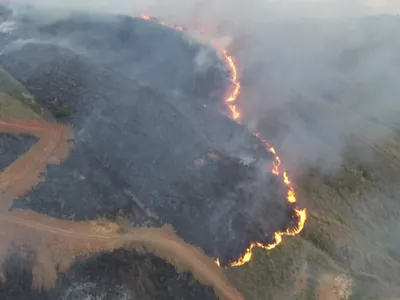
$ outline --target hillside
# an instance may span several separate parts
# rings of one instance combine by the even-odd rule
[[[398,26],[398,18],[384,17],[353,20],[339,24],[270,24],[249,39],[247,46],[239,38],[230,48],[241,65],[242,89],[236,104],[244,111],[244,120],[275,146],[295,188],[300,205],[308,210],[307,224],[299,236],[285,237],[281,245],[269,251],[256,248],[252,260],[241,267],[219,268],[213,260],[217,258],[225,266],[240,256],[252,241],[272,242],[272,232],[285,229],[293,220],[292,207],[285,202],[285,185],[269,172],[274,158],[249,130],[226,117],[221,100],[231,87],[229,72],[219,54],[176,30],[137,18],[79,15],[44,25],[28,18],[13,31],[1,34],[0,77],[0,193],[2,201],[0,208],[0,251],[3,268],[0,278],[0,297],[6,299],[81,299],[88,296],[100,299],[299,299],[340,300],[367,299],[392,300],[400,295],[400,260],[398,240],[400,144],[396,79],[399,40],[394,31]],[[198,57],[207,56],[209,64],[198,64]]]

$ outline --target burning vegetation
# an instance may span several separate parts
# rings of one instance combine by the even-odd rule
[[[283,240],[283,236],[294,236],[298,234],[303,230],[307,217],[307,213],[305,208],[300,208],[296,207],[296,202],[297,202],[295,190],[288,176],[287,171],[282,168],[281,160],[273,146],[269,145],[267,141],[262,138],[260,134],[256,132],[254,135],[263,143],[265,147],[274,157],[271,170],[272,174],[280,178],[287,187],[286,201],[293,207],[293,216],[294,224],[290,225],[285,231],[278,231],[273,234],[273,242],[266,244],[256,241],[252,242],[241,257],[229,264],[229,267],[234,267],[241,266],[249,262],[252,258],[254,248],[258,247],[266,250],[270,250],[278,246]],[[241,122],[241,113],[239,108],[236,103],[237,98],[240,92],[241,87],[235,62],[233,57],[229,55],[226,49],[220,49],[216,44],[215,46],[221,52],[228,68],[229,68],[231,76],[232,89],[228,94],[224,101],[228,109],[230,118],[239,123]],[[145,20],[157,23],[180,31],[184,31],[184,27],[173,24],[169,24],[147,15],[142,14],[140,17]],[[218,257],[215,261],[217,265],[221,265],[219,258]]]

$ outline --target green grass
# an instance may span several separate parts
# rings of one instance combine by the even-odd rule
[[[0,66],[0,91],[6,94],[28,106],[30,109],[38,115],[43,116],[44,111],[42,107],[38,104],[36,102],[33,96],[30,95],[22,84],[16,80],[5,70]]]
[[[385,239],[394,240],[395,236],[391,238],[392,226],[397,224],[400,204],[395,195],[386,184],[378,170],[365,165],[348,164],[344,159],[340,170],[330,176],[322,175],[314,170],[304,171],[300,178],[292,178],[297,186],[297,194],[310,212],[305,228],[299,236],[286,238],[279,247],[268,252],[260,250],[255,251],[253,260],[247,265],[234,269],[227,270],[228,277],[249,300],[290,299],[308,300],[312,299],[325,300],[318,292],[326,276],[344,275],[352,280],[352,294],[348,300],[374,299],[379,300],[393,299],[400,294],[400,263],[399,259],[389,251],[390,247]],[[303,288],[299,289],[296,285],[301,277],[305,281]],[[302,266],[308,266],[306,271],[302,271]],[[400,252],[394,248],[395,254]]]
[[[271,251],[267,251],[260,249],[254,250],[254,257],[250,263],[241,267],[228,269],[227,272],[228,276],[231,280],[245,296],[248,299],[302,299],[306,300],[311,299],[309,296],[315,293],[313,286],[315,278],[320,270],[333,273],[342,272],[341,267],[336,264],[329,255],[322,251],[306,240],[301,237],[292,237],[284,240],[283,244],[279,247]],[[296,284],[302,276],[305,280],[306,286],[301,290],[297,290]],[[302,275],[301,270],[305,265],[312,266]]]
[[[0,119],[21,119],[25,120],[30,119],[42,119],[42,116],[31,109],[20,101],[13,98],[7,94],[0,92]]]
[[[332,227],[329,222],[323,222],[319,219],[314,217],[311,215],[308,219],[307,226],[303,231],[301,235],[304,239],[311,243],[316,248],[332,256],[334,253],[334,249],[333,245],[334,245],[333,237],[330,230]]]

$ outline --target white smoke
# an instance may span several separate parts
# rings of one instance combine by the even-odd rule
[[[6,21],[1,23],[0,24],[0,33],[6,34],[6,35],[12,32],[15,28],[15,23],[12,21]]]

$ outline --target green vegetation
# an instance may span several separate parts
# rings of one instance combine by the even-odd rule
[[[64,107],[62,108],[58,111],[54,113],[54,117],[57,119],[62,119],[67,117],[71,115],[71,109],[67,107]]]
[[[16,80],[9,74],[0,66],[0,91],[6,94],[28,106],[33,112],[40,116],[43,116],[44,111],[42,107],[38,104],[36,102],[33,96],[30,95],[21,83]]]
[[[341,269],[332,259],[329,255],[313,246],[312,244],[300,237],[293,237],[285,240],[281,246],[271,251],[266,251],[259,249],[255,250],[253,260],[248,264],[239,268],[232,268],[227,271],[229,277],[246,297],[246,299],[302,299],[306,300],[311,299],[310,294],[314,293],[315,278],[319,272],[339,273]],[[289,298],[295,296],[297,298]]]
[[[373,152],[373,158],[362,163],[355,162],[354,155],[347,157],[344,153],[339,168],[330,174],[320,174],[316,169],[302,170],[301,176],[292,180],[297,184],[297,196],[308,207],[309,215],[305,228],[299,236],[286,238],[279,247],[271,251],[256,250],[252,261],[247,265],[226,271],[229,277],[248,299],[294,299],[305,300],[316,299],[320,300],[331,299],[339,300],[392,299],[400,294],[400,255],[397,230],[400,207],[397,191],[399,156],[395,155],[400,141],[400,133],[394,133],[378,144],[372,144],[367,139],[356,136],[349,144],[350,153],[356,149]],[[318,106],[318,101],[325,100],[315,98],[313,107],[321,110],[332,109],[326,102]],[[365,122],[363,124],[372,128],[383,125]],[[346,283],[348,292],[346,295]]]
[[[41,115],[35,112],[21,102],[4,93],[0,91],[0,119],[41,119]]]

